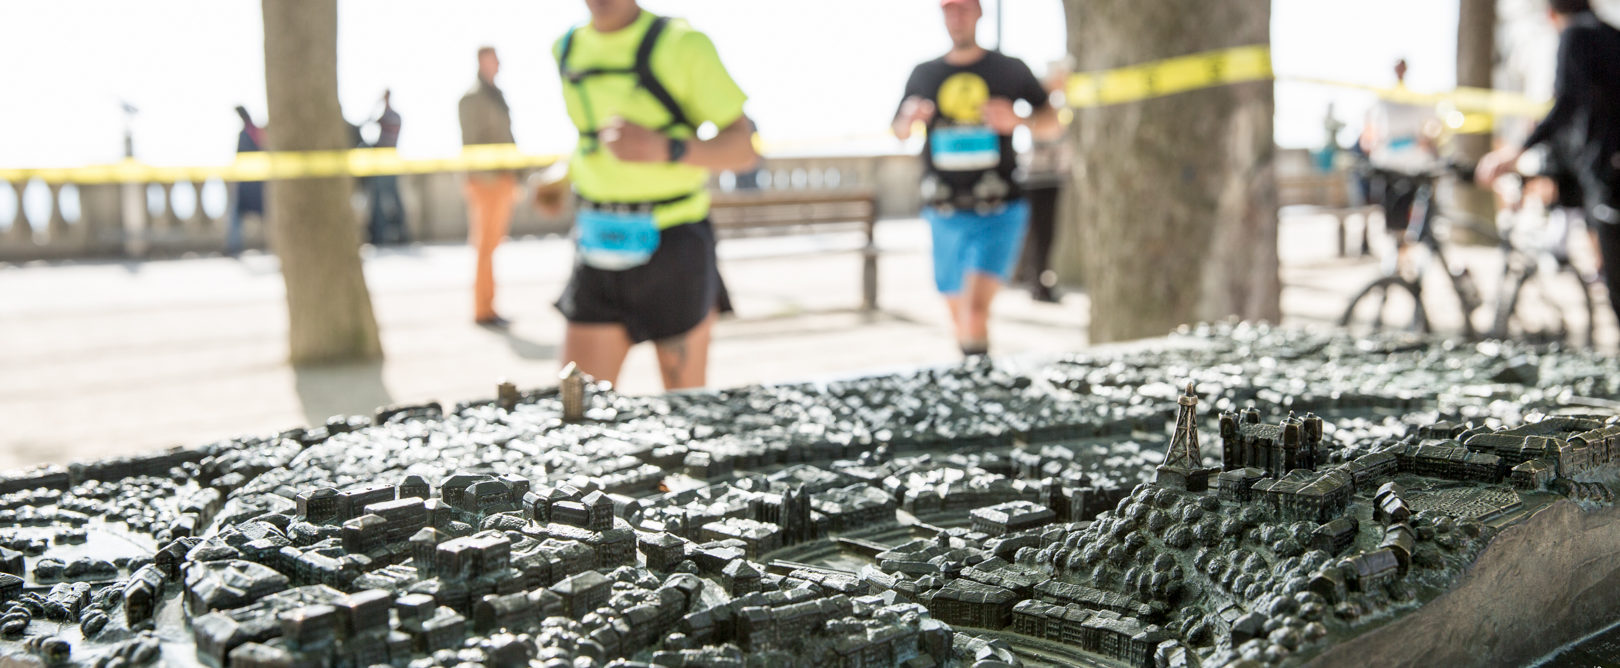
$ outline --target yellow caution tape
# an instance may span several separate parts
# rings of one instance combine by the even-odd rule
[[[1065,97],[1069,106],[1077,108],[1097,107],[1155,98],[1203,88],[1273,79],[1269,46],[1255,45],[1200,53],[1104,71],[1074,74],[1069,78],[1065,90]]]
[[[433,159],[404,159],[393,148],[372,148],[330,151],[240,153],[230,165],[199,167],[174,167],[149,165],[135,160],[125,160],[118,163],[70,168],[0,168],[0,181],[23,182],[37,179],[47,183],[69,183],[84,184],[201,182],[210,180],[241,181],[331,177],[349,175],[356,177],[446,172],[541,168],[555,163],[560,156],[525,154],[512,144],[467,146],[458,157]]]
[[[1273,73],[1270,50],[1267,45],[1254,45],[1199,53],[1110,70],[1073,74],[1064,87],[1069,108],[1080,109],[1133,102],[1225,85],[1274,80],[1365,90],[1393,102],[1436,107],[1438,116],[1456,133],[1488,132],[1498,117],[1538,118],[1546,113],[1551,104],[1514,93],[1463,87],[1447,93],[1421,93],[1402,87],[1388,88],[1302,77],[1277,78]],[[557,162],[559,155],[527,155],[511,144],[466,147],[458,157],[435,159],[405,159],[389,148],[301,152],[267,152],[238,154],[233,164],[207,167],[162,167],[131,160],[112,164],[65,168],[0,169],[0,182],[76,183],[81,184],[240,181],[472,171],[541,168]],[[754,136],[756,149],[808,148],[833,141],[768,143]]]
[[[1463,127],[1476,131],[1490,122],[1479,116],[1539,118],[1550,109],[1550,102],[1534,100],[1521,94],[1487,89],[1463,87],[1444,93],[1422,93],[1403,87],[1382,87],[1305,77],[1276,77],[1272,70],[1269,46],[1254,45],[1199,53],[1110,70],[1071,75],[1065,89],[1068,105],[1076,109],[1133,102],[1195,90],[1233,84],[1274,80],[1364,90],[1384,99],[1400,103],[1435,107],[1445,114],[1460,112],[1468,117]]]

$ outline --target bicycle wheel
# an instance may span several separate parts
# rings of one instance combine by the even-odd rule
[[[1340,320],[1339,325],[1358,337],[1383,332],[1398,332],[1424,334],[1430,332],[1430,324],[1418,290],[1410,283],[1394,275],[1377,279],[1351,300]]]
[[[1590,348],[1595,344],[1596,281],[1571,271],[1562,271],[1554,273],[1541,273],[1518,279],[1510,312],[1498,316],[1495,331],[1511,339],[1539,343],[1562,343],[1576,349]]]

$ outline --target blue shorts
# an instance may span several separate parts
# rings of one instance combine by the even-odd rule
[[[932,207],[924,207],[923,217],[929,224],[932,231],[934,271],[937,290],[946,295],[960,294],[967,272],[975,272],[996,276],[1004,282],[1009,281],[1020,253],[1029,218],[1029,206],[1023,199],[1004,204],[1000,211],[986,215],[960,210],[945,216]]]

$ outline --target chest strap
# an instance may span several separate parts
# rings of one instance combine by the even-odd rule
[[[588,79],[600,76],[627,75],[634,76],[639,87],[647,92],[664,108],[671,120],[658,130],[665,133],[677,128],[685,128],[689,131],[695,131],[695,127],[670,93],[658,80],[652,70],[652,53],[660,37],[669,23],[669,17],[657,16],[653,21],[644,35],[635,55],[634,64],[629,68],[593,68],[578,70],[568,67],[568,60],[572,50],[574,34],[578,27],[571,29],[564,37],[558,60],[560,77],[574,87],[584,106],[585,126],[577,128],[582,136],[595,139],[599,134],[582,84]]]

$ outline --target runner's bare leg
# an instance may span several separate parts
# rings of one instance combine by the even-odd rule
[[[693,329],[683,334],[657,341],[655,347],[666,390],[673,390],[703,387],[707,384],[706,375],[709,348],[711,342],[713,325],[717,318],[717,312],[711,311],[709,315]]]
[[[561,360],[562,366],[572,362],[584,373],[596,379],[617,385],[617,379],[625,359],[632,345],[632,341],[624,327],[618,324],[597,324],[569,323],[566,327]]]

